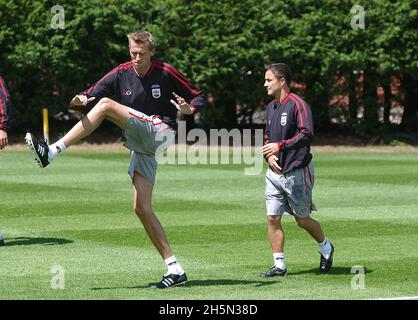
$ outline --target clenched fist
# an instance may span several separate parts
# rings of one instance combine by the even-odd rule
[[[77,95],[71,100],[70,104],[70,108],[74,109],[78,109],[85,106],[92,101],[95,100],[95,97],[88,98],[87,96],[83,95]]]

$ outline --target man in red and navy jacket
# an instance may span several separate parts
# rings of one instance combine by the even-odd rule
[[[296,223],[305,230],[318,242],[320,255],[320,272],[328,272],[332,265],[334,248],[325,235],[319,223],[310,217],[311,211],[316,210],[312,200],[312,191],[314,183],[314,171],[310,146],[314,138],[312,115],[311,110],[304,100],[290,91],[291,72],[289,67],[283,63],[273,63],[266,66],[265,79],[264,85],[268,94],[276,98],[267,106],[266,115],[266,125],[265,144],[262,148],[262,153],[269,165],[266,175],[265,201],[267,210],[268,230],[268,237],[272,249],[274,265],[266,271],[259,275],[263,277],[286,276],[288,272],[285,264],[284,245],[284,235],[281,223],[282,215],[286,212],[294,216]]]
[[[0,76],[0,150],[7,146],[8,142],[8,132],[11,127],[11,114],[12,104],[9,93],[6,87],[4,79]]]
[[[104,97],[108,97],[113,99],[121,104],[142,112],[147,115],[156,115],[165,123],[176,130],[177,126],[176,119],[178,109],[172,105],[176,96],[182,97],[182,101],[188,101],[192,113],[199,111],[207,104],[207,98],[205,92],[191,82],[174,67],[167,63],[152,59],[146,73],[142,74],[138,71],[141,57],[138,58],[120,65],[108,73],[90,88],[80,94],[88,99],[94,98],[97,101]]]
[[[292,170],[308,166],[313,157],[309,150],[314,137],[312,115],[311,110],[305,101],[295,94],[288,91],[282,101],[275,99],[269,103],[266,109],[266,122],[265,145],[272,143],[277,143],[270,149],[276,154],[278,158],[277,162],[280,168],[282,173],[286,173]]]
[[[46,167],[59,154],[91,133],[105,120],[109,120],[124,130],[126,141],[125,145],[131,152],[131,159],[128,172],[132,180],[134,195],[133,208],[143,225],[150,239],[166,264],[167,270],[161,281],[152,286],[162,289],[172,286],[184,284],[187,280],[187,276],[174,255],[162,226],[152,209],[151,202],[157,166],[156,155],[175,142],[177,112],[190,115],[204,107],[207,101],[205,92],[189,81],[174,67],[164,62],[154,60],[155,48],[155,39],[149,31],[140,31],[128,35],[128,44],[131,61],[122,64],[108,73],[89,89],[74,97],[70,103],[70,107],[77,108],[87,105],[95,100],[96,104],[81,121],[76,124],[64,137],[52,145],[48,145],[28,132],[26,136],[27,145],[35,154],[36,160],[41,167]]]

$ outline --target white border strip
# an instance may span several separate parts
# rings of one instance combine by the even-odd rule
[[[382,298],[370,299],[373,300],[418,300],[418,296],[405,296],[403,297],[386,298]]]

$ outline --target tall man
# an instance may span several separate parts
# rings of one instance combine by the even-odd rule
[[[11,111],[12,105],[9,93],[6,87],[4,79],[0,76],[0,150],[1,150],[8,145],[8,132],[11,127]],[[4,236],[0,228],[0,246],[4,246]]]
[[[134,188],[134,197],[133,206],[149,237],[167,265],[168,270],[161,281],[153,287],[164,288],[185,283],[187,279],[186,274],[173,254],[162,226],[152,209],[151,200],[157,165],[155,157],[156,152],[168,147],[175,140],[175,132],[177,128],[176,117],[178,109],[182,114],[192,114],[206,105],[207,101],[206,93],[188,81],[177,69],[166,63],[152,59],[156,51],[154,36],[146,31],[129,34],[128,39],[131,61],[122,64],[108,73],[88,90],[74,97],[69,106],[75,108],[87,105],[94,100],[99,101],[83,119],[79,122],[61,139],[49,146],[29,133],[25,137],[30,149],[34,152],[38,163],[41,167],[45,167],[60,153],[70,146],[86,137],[100,125],[104,119],[109,120],[124,130],[126,141],[125,146],[131,151],[131,160],[128,172],[131,177]]]
[[[262,153],[269,165],[266,175],[265,199],[266,203],[268,226],[268,238],[272,249],[274,264],[271,268],[261,274],[262,277],[287,276],[287,269],[285,264],[284,245],[284,235],[281,223],[282,215],[286,212],[293,215],[299,227],[303,228],[318,242],[320,255],[320,272],[328,272],[332,266],[334,247],[325,236],[319,223],[309,216],[312,210],[316,210],[312,200],[312,190],[314,183],[314,170],[311,160],[310,146],[314,138],[311,108],[297,95],[290,92],[291,71],[287,65],[282,63],[273,63],[265,66],[265,86],[267,93],[275,98],[266,108],[266,125],[265,144],[262,148]]]

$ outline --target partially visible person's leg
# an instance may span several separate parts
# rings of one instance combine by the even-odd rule
[[[277,215],[270,215],[270,213],[267,217],[268,227],[268,237],[272,250],[273,253],[283,252],[284,244],[284,234],[281,223],[281,216]]]
[[[285,263],[284,244],[284,233],[282,228],[281,221],[282,216],[275,214],[267,214],[268,232],[268,237],[272,250],[273,258],[274,262],[274,266],[265,272],[260,275],[263,277],[267,277],[274,276],[278,275],[283,276],[287,275],[287,271]]]
[[[287,270],[285,265],[284,244],[284,234],[281,223],[281,219],[282,215],[288,206],[286,198],[284,196],[283,191],[280,185],[282,176],[275,173],[272,170],[268,169],[266,175],[266,180],[265,197],[267,213],[267,219],[268,239],[272,249],[272,253],[274,261],[274,265],[268,270],[260,274],[261,277],[283,276],[287,275]]]
[[[320,255],[321,255],[320,260],[320,272],[328,272],[332,266],[334,249],[333,245],[329,242],[322,229],[319,223],[315,220],[308,216],[303,218],[295,216],[294,217],[299,227],[300,227],[307,231],[318,243]]]
[[[134,190],[134,208],[135,212],[141,221],[149,237],[166,263],[168,269],[167,273],[159,283],[154,285],[154,287],[162,289],[172,286],[183,284],[187,281],[187,277],[184,271],[174,255],[169,245],[167,237],[160,222],[153,212],[151,204],[153,185],[144,177],[136,172],[135,171],[133,180]]]
[[[152,198],[153,185],[141,175],[136,172],[135,171],[133,180],[134,190],[134,208],[135,212],[141,221],[149,237],[164,260],[173,255],[165,233],[161,224],[153,212],[151,204]]]
[[[108,98],[104,98],[99,101],[95,107],[67,133],[64,137],[53,144],[48,146],[45,141],[40,140],[30,133],[26,134],[25,139],[30,149],[32,150],[36,157],[35,159],[42,168],[47,167],[49,164],[55,156],[63,151],[68,147],[76,143],[90,134],[106,119],[111,121],[123,129],[126,129],[127,122],[131,115],[129,112],[129,108]]]
[[[91,109],[89,113],[72,128],[62,139],[66,147],[78,142],[89,135],[106,119],[112,122],[121,128],[125,130],[127,121],[131,116],[128,107],[108,98],[103,98]]]
[[[294,170],[288,174],[286,178],[288,181],[286,190],[288,201],[298,226],[306,230],[318,243],[320,255],[320,272],[327,272],[332,266],[333,253],[334,249],[332,245],[328,240],[323,231],[320,224],[315,220],[310,217],[311,211],[316,209],[312,201],[312,193],[314,182],[314,169],[312,163],[311,163],[306,167]]]
[[[318,243],[322,243],[325,239],[325,236],[320,225],[317,221],[313,219],[309,216],[303,218],[297,217],[295,214],[294,217],[297,223],[297,225],[307,231]]]
[[[4,244],[4,236],[0,228],[0,246],[4,246],[5,242]]]

